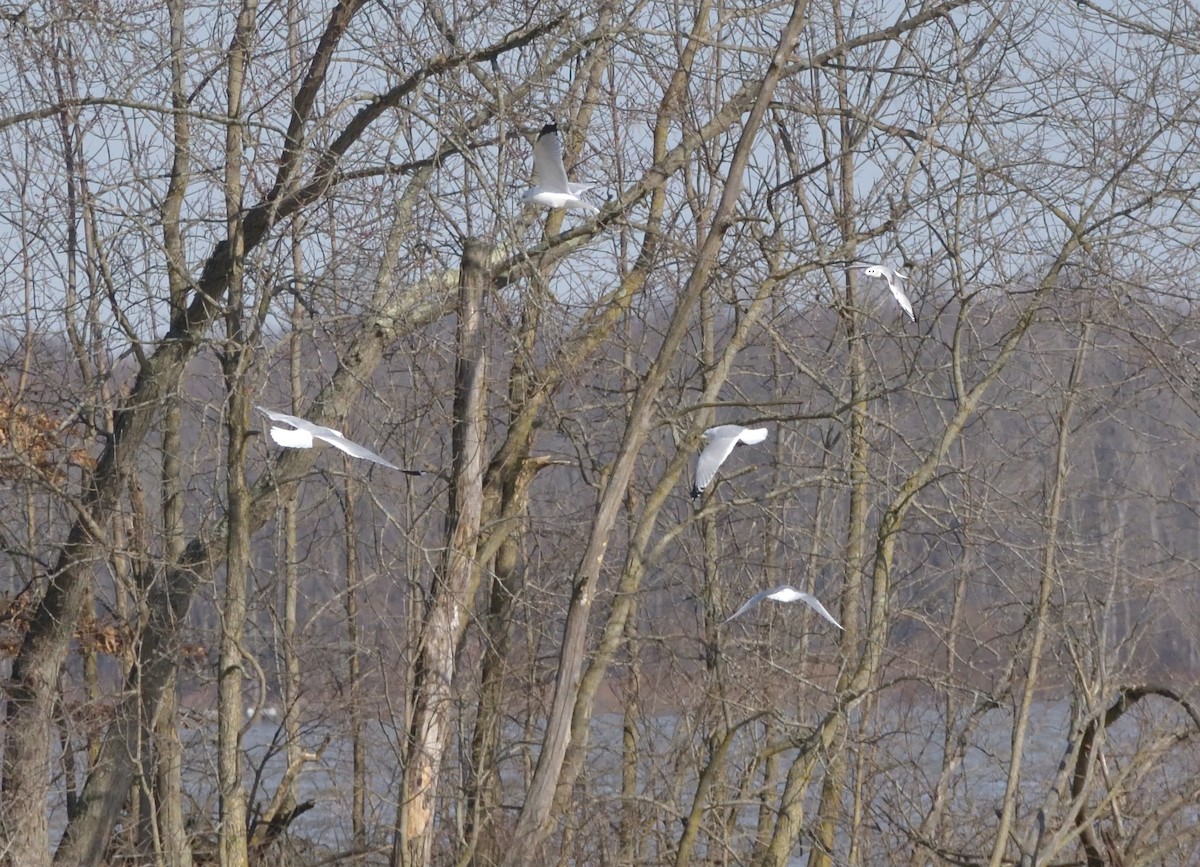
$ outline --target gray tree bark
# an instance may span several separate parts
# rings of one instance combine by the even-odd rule
[[[486,394],[486,359],[483,328],[483,299],[489,280],[487,245],[469,238],[464,245],[460,286],[453,433],[453,484],[448,511],[445,556],[426,605],[412,694],[413,716],[405,752],[404,772],[392,856],[393,867],[425,867],[431,856],[438,782],[449,730],[449,716],[457,648],[467,621],[465,615],[479,578],[475,562],[481,518],[484,462],[484,410]]]

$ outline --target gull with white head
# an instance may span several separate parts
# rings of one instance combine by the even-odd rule
[[[861,269],[866,276],[879,277],[886,279],[890,291],[906,314],[915,322],[916,320],[912,305],[903,288],[900,281],[909,279],[907,275],[900,272],[887,265],[864,263],[851,266],[857,269]]]
[[[753,596],[728,618],[722,622],[727,623],[743,614],[756,606],[765,599],[787,603],[798,601],[804,602],[831,624],[840,630],[842,627],[824,606],[811,594],[796,589],[789,585],[781,585],[770,589],[759,592]]]
[[[315,440],[320,440],[353,457],[367,460],[409,475],[424,475],[427,471],[407,469],[398,467],[371,450],[346,438],[340,431],[314,423],[296,416],[256,406],[257,410],[273,421],[290,427],[288,428],[272,425],[269,432],[272,440],[283,448],[312,448]]]
[[[537,185],[527,190],[522,197],[523,201],[537,204],[550,209],[561,208],[586,210],[593,214],[599,214],[598,208],[581,198],[580,194],[592,188],[594,184],[577,184],[568,181],[563,161],[563,151],[557,124],[549,123],[543,127],[536,141],[533,152],[534,170],[537,176]]]
[[[748,428],[734,424],[726,424],[707,429],[702,436],[709,441],[698,457],[695,470],[695,476],[691,494],[693,498],[699,497],[715,476],[719,468],[738,444],[757,444],[766,439],[769,431],[765,428]]]

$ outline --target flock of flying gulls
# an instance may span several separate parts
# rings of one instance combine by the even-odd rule
[[[577,209],[596,215],[600,210],[581,196],[595,184],[569,182],[564,164],[562,144],[556,123],[549,123],[542,128],[533,148],[533,166],[538,182],[521,196],[524,202],[551,209]],[[273,422],[269,432],[271,439],[282,448],[312,448],[317,439],[353,457],[369,461],[412,476],[426,475],[428,471],[398,467],[370,449],[349,439],[340,431],[311,422],[303,418],[257,406],[257,410]],[[711,427],[703,433],[706,444],[697,458],[691,495],[698,499],[715,477],[720,467],[738,444],[754,445],[763,442],[769,434],[767,428],[747,428],[733,423]],[[787,603],[799,601],[808,605],[819,615],[838,629],[843,628],[818,599],[786,584],[756,593],[723,622],[727,623],[749,611],[765,600]],[[887,265],[862,263],[850,266],[870,277],[883,278],[895,299],[909,318],[915,321],[912,305],[901,284],[908,276]]]
[[[707,429],[702,436],[707,442],[697,458],[691,495],[694,499],[699,498],[716,475],[719,468],[739,444],[753,445],[763,442],[768,436],[767,428],[748,428],[734,424],[724,424]],[[752,609],[765,599],[787,603],[799,601],[808,605],[822,617],[837,628],[842,629],[841,625],[813,595],[786,584],[756,593],[723,623],[727,623]]]

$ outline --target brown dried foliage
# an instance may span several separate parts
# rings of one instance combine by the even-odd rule
[[[12,481],[28,478],[32,475],[42,475],[57,483],[64,478],[64,464],[77,466],[86,470],[94,469],[96,459],[83,448],[68,446],[66,429],[61,420],[48,412],[34,409],[3,395],[0,399],[0,478]]]

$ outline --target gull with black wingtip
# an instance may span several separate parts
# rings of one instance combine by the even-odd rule
[[[256,406],[257,410],[275,422],[288,426],[288,428],[272,425],[269,431],[271,438],[276,444],[286,448],[312,448],[316,439],[331,445],[352,457],[367,460],[409,475],[425,475],[428,471],[400,468],[368,448],[348,439],[338,430],[317,424],[296,416]]]
[[[593,214],[599,214],[598,208],[581,198],[580,194],[595,186],[590,184],[569,183],[563,161],[563,150],[557,124],[549,123],[543,127],[536,141],[533,152],[534,171],[537,177],[537,185],[527,190],[522,197],[523,201],[553,209],[558,208],[586,210]]]
[[[769,431],[765,428],[748,428],[734,424],[726,424],[707,429],[702,435],[708,442],[698,457],[695,472],[695,476],[691,494],[693,498],[698,498],[711,482],[719,468],[738,444],[757,444],[766,439]]]

